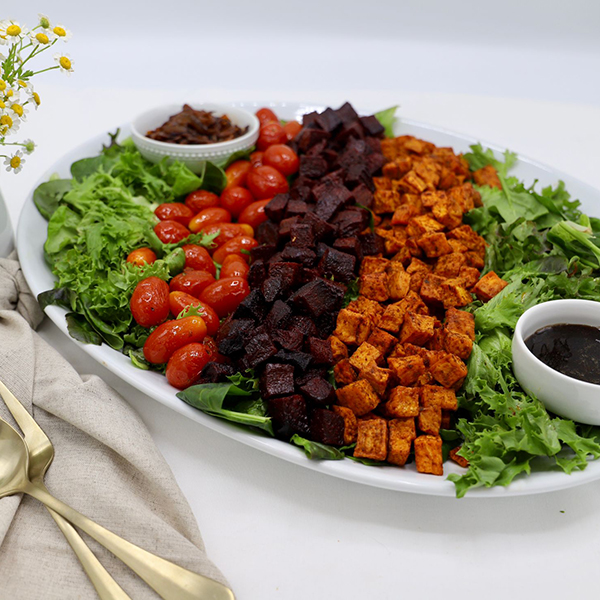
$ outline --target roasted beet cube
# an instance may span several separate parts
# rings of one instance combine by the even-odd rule
[[[305,315],[294,315],[291,320],[292,325],[297,328],[306,336],[317,336],[317,330],[316,326],[311,318]]]
[[[295,139],[298,145],[299,152],[304,153],[308,151],[313,146],[323,140],[329,139],[329,134],[321,129],[311,128],[304,127],[299,133]]]
[[[307,204],[305,201],[292,199],[288,202],[287,209],[285,214],[285,218],[296,216],[304,216],[307,211]]]
[[[297,388],[305,384],[310,380],[314,378],[320,378],[327,379],[328,375],[328,369],[325,367],[318,367],[312,366],[301,374],[295,376],[295,381]]]
[[[335,281],[340,281],[346,283],[355,279],[355,272],[356,258],[349,254],[328,247],[320,260],[319,265],[324,277],[328,278],[333,277]]]
[[[210,362],[202,369],[201,376],[202,383],[217,383],[225,381],[227,377],[236,373],[237,369],[232,366],[232,365],[224,363]]]
[[[292,310],[289,305],[281,300],[276,300],[274,303],[265,320],[265,325],[268,330],[272,331],[277,329],[286,327],[292,314]]]
[[[347,142],[351,137],[355,138],[364,139],[364,131],[362,127],[359,122],[355,122],[348,125],[344,125],[336,136],[334,141],[338,144],[342,145]]]
[[[273,221],[269,220],[258,225],[255,232],[257,241],[261,244],[276,244],[278,240],[279,234],[279,225]]]
[[[340,237],[347,237],[357,235],[367,227],[369,220],[369,213],[364,209],[353,207],[352,210],[345,210],[338,213],[333,222],[337,227],[337,235]]]
[[[316,200],[315,214],[320,218],[327,221],[339,210],[351,200],[352,196],[351,192],[344,185],[333,183],[325,183],[317,186],[312,190],[314,196]]]
[[[277,349],[267,333],[261,333],[255,336],[245,345],[245,360],[249,368],[255,368],[273,356],[277,353]]]
[[[315,251],[318,259],[320,260],[326,252],[331,247],[326,244],[321,242],[320,241],[317,245],[317,246]],[[320,272],[321,277],[323,274],[322,270],[320,265],[319,264],[318,268]]]
[[[327,340],[321,339],[317,337],[309,337],[307,341],[307,349],[313,357],[313,362],[318,365],[330,366],[334,364],[333,356],[330,342]]]
[[[268,413],[272,418],[274,432],[276,437],[287,441],[295,432],[304,437],[310,434],[306,403],[303,397],[299,395],[292,395],[285,397],[275,398],[268,401]]]
[[[344,183],[352,190],[362,184],[366,187],[371,180],[371,173],[366,163],[359,163],[357,162],[348,167]]]
[[[218,347],[220,353],[226,356],[230,356],[235,353],[240,351],[244,348],[246,341],[255,328],[255,323],[253,319],[229,319],[223,323],[219,329],[216,340]]]
[[[317,111],[312,111],[312,112],[304,114],[302,117],[302,123],[303,127],[307,127],[315,125],[315,121],[319,114]]]
[[[356,258],[359,263],[362,261],[362,248],[357,236],[352,237],[345,237],[336,239],[333,245],[334,248],[338,250],[352,255]]]
[[[289,194],[285,193],[275,195],[271,201],[265,206],[264,211],[268,218],[275,222],[279,222],[283,219],[287,206],[287,204],[290,198]]]
[[[262,244],[251,249],[250,253],[251,253],[252,261],[253,265],[255,261],[263,261],[261,262],[268,261],[277,251],[277,246],[274,244]]]
[[[299,175],[307,177],[317,179],[325,175],[328,169],[327,161],[320,155],[311,156],[307,155],[300,155]]]
[[[274,342],[280,345],[282,349],[293,351],[301,351],[304,343],[304,334],[297,328],[293,326],[287,329],[277,329],[272,332],[271,336]]]
[[[340,446],[344,444],[344,420],[342,416],[327,409],[316,409],[312,415],[310,427],[312,439],[318,442],[329,445]]]
[[[366,164],[368,171],[371,175],[375,175],[388,161],[382,154],[377,153],[373,153],[366,158]]]
[[[257,323],[261,323],[266,314],[268,306],[263,295],[259,289],[256,288],[251,290],[250,294],[240,303],[235,311],[234,316],[236,319],[251,318]]]
[[[361,183],[352,190],[352,195],[356,203],[369,208],[372,206],[373,200],[373,192],[369,189],[365,183]]]
[[[316,262],[316,255],[314,251],[309,248],[303,247],[298,247],[287,244],[281,254],[282,260],[287,261],[297,262],[305,266],[310,267]]]
[[[272,264],[277,263],[282,261],[281,254],[281,252],[276,252],[274,255],[269,258],[267,262],[269,266]]]
[[[302,223],[311,225],[315,239],[316,240],[322,240],[334,234],[335,229],[332,225],[312,212],[308,212],[302,220]]]
[[[344,289],[332,282],[319,278],[303,286],[291,297],[295,305],[303,309],[314,317],[318,317],[325,313],[337,313],[341,307],[344,296]]]
[[[281,221],[279,228],[279,240],[286,240],[290,235],[292,226],[299,223],[301,219],[298,215],[293,217],[286,218]]]
[[[294,183],[294,187],[307,187],[311,189],[314,187],[317,181],[306,176],[300,175],[295,179]]]
[[[327,144],[326,140],[322,140],[310,148],[310,149],[306,154],[309,156],[316,156],[321,154],[324,150]]]
[[[266,302],[271,303],[275,301],[279,297],[283,295],[283,283],[281,278],[273,276],[268,276],[263,282],[261,287],[262,293]]]
[[[373,232],[367,232],[369,233],[364,233],[359,236],[359,239],[361,243],[363,253],[365,256],[369,256],[379,254],[384,252],[384,240],[378,235]]]
[[[305,223],[300,223],[292,226],[290,233],[290,245],[297,247],[313,247],[315,244],[315,238],[312,225]]]
[[[294,365],[300,372],[304,372],[312,362],[312,356],[306,352],[298,351],[289,351],[281,348],[272,358],[273,361]]]
[[[317,327],[318,332],[317,335],[322,338],[327,338],[335,330],[336,324],[337,311],[330,313],[325,313],[315,318],[315,324]]]
[[[303,268],[300,275],[300,279],[298,285],[301,286],[311,282],[317,278],[323,277],[321,272],[316,266],[311,268]]]
[[[315,118],[314,122],[320,126],[325,132],[331,133],[341,125],[342,125],[342,121],[340,117],[337,112],[330,108],[327,108]]]
[[[292,288],[296,283],[299,280],[300,272],[302,268],[298,263],[280,261],[270,263],[268,267],[268,275],[274,277],[279,277],[282,279],[284,288],[283,288],[286,292]]]
[[[321,155],[327,162],[330,167],[337,161],[339,154],[339,153],[332,149],[327,149],[327,148],[322,151]]]
[[[252,255],[253,260],[248,275],[248,282],[251,288],[259,287],[267,276],[267,266],[263,259],[254,259],[254,255]]]
[[[375,137],[376,136],[381,136],[385,131],[384,127],[380,123],[375,116],[366,116],[359,119],[367,135]]]
[[[365,140],[367,144],[371,149],[373,151],[377,153],[382,154],[382,150],[381,139],[376,137],[367,137]]]
[[[346,125],[358,120],[358,115],[350,103],[347,102],[335,111],[342,122],[342,123]]]
[[[260,379],[260,391],[263,398],[267,400],[277,396],[284,396],[294,394],[294,368],[292,365],[276,363],[268,363],[265,367]]]
[[[312,186],[304,185],[298,185],[296,182],[290,191],[290,196],[295,200],[300,200],[306,202],[310,198]]]
[[[300,386],[300,390],[305,398],[309,401],[319,405],[328,405],[335,401],[335,391],[332,385],[325,379],[321,377],[314,377],[309,379]]]

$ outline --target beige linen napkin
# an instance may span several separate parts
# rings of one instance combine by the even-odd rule
[[[43,315],[28,288],[16,260],[0,259],[0,377],[33,415],[55,445],[55,458],[45,479],[51,493],[102,525],[133,543],[191,570],[208,576],[226,584],[224,577],[207,557],[195,519],[168,466],[158,451],[142,421],[123,399],[97,376],[79,374],[31,328],[39,324]],[[43,506],[31,497],[14,496],[0,499],[0,598],[15,600],[64,600],[96,598],[95,591],[67,542]],[[86,541],[107,569],[132,598],[159,598],[154,592],[121,562],[85,534]],[[0,399],[0,415],[14,424],[4,404]]]

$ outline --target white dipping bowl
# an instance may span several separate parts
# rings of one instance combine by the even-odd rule
[[[172,116],[180,112],[184,106],[178,104],[174,104],[158,107],[147,111],[138,116],[131,124],[131,135],[133,141],[143,157],[155,164],[166,157],[182,162],[195,173],[200,173],[206,160],[218,166],[224,166],[232,154],[241,151],[247,151],[255,144],[259,134],[259,121],[255,115],[245,110],[215,103],[193,103],[192,107],[197,110],[211,111],[217,116],[226,115],[230,118],[231,122],[243,129],[248,126],[248,131],[243,135],[233,140],[209,144],[186,145],[159,141],[146,137],[146,133],[161,126]]]
[[[564,324],[587,325],[600,328],[600,302],[574,299],[549,301],[530,308],[518,320],[512,342],[513,370],[516,378],[524,390],[538,398],[552,412],[560,416],[585,424],[600,425],[600,386],[570,377],[551,368],[537,358],[525,345],[525,339],[540,329],[552,325]]]

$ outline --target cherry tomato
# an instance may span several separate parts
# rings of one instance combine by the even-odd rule
[[[166,320],[169,314],[170,307],[169,302],[169,287],[167,283],[157,277],[150,277],[139,282],[136,287],[130,299],[130,308],[133,317],[137,323],[143,327],[148,328],[159,324]]]
[[[193,270],[177,274],[171,281],[169,285],[170,291],[182,291],[188,293],[197,298],[199,298],[203,289],[215,281],[215,279],[213,275],[205,271],[197,271]]]
[[[224,208],[218,207],[211,207],[203,210],[192,218],[189,224],[190,230],[195,233],[201,230],[203,227],[212,223],[216,223],[231,222],[231,215],[229,211]]]
[[[287,180],[278,170],[270,166],[265,165],[253,169],[248,173],[247,184],[250,191],[256,200],[261,200],[271,198],[279,193],[284,193],[288,191],[289,187]]]
[[[251,163],[247,160],[239,160],[231,164],[225,171],[227,179],[227,187],[238,186],[244,186],[246,181],[247,174],[251,167]]]
[[[201,373],[203,369],[212,359],[210,354],[204,344],[198,343],[191,343],[175,351],[172,355],[168,362],[165,373],[168,382],[174,387],[182,390],[196,383],[200,378]]]
[[[244,298],[249,294],[250,290],[248,283],[245,279],[237,277],[232,277],[219,280],[207,287],[203,292],[200,299],[214,309],[218,316],[222,318],[233,312]]]
[[[264,211],[264,207],[271,201],[271,197],[267,199],[256,201],[249,205],[243,210],[238,219],[238,223],[243,224],[249,224],[254,230],[260,224],[268,219],[268,218]]]
[[[247,276],[250,269],[249,265],[237,255],[228,255],[224,261],[220,273],[220,278],[239,277],[247,279]],[[237,259],[227,262],[227,259],[230,257]]]
[[[232,217],[237,218],[246,207],[255,200],[249,190],[240,186],[233,186],[225,188],[220,197],[221,206],[230,212]]]
[[[175,351],[189,343],[200,342],[206,337],[207,329],[204,321],[201,317],[195,316],[191,316],[180,319],[167,321],[158,326],[148,337],[144,345],[143,350],[146,360],[154,364],[161,364],[166,363]]]
[[[256,116],[260,122],[261,128],[265,125],[270,122],[280,122],[274,112],[270,109],[265,107],[260,109],[256,112]]]
[[[245,232],[241,225],[236,223],[213,223],[213,224],[203,227],[201,231],[208,236],[218,232],[217,236],[213,241],[219,246],[234,238],[245,234]]]
[[[243,234],[249,237],[254,237],[254,231],[253,227],[248,224],[244,223],[238,223],[243,232]]]
[[[257,141],[256,146],[259,151],[263,151],[273,144],[281,144],[287,142],[287,137],[282,125],[278,122],[270,122],[261,127]]]
[[[188,195],[185,200],[185,203],[192,211],[195,214],[207,208],[219,206],[219,199],[218,195],[206,190],[196,190]]]
[[[206,325],[208,335],[215,336],[218,331],[220,323],[219,318],[213,309],[205,303],[202,302],[197,298],[185,292],[179,291],[172,291],[169,295],[169,300],[170,310],[173,315],[177,317],[182,311],[191,305],[196,307],[200,307],[203,313],[202,317]]]
[[[159,239],[164,243],[176,243],[181,241],[188,237],[191,233],[189,229],[180,223],[170,220],[160,221],[154,228],[154,231]]]
[[[284,125],[283,128],[286,134],[287,140],[290,141],[295,138],[302,128],[302,125],[296,121],[290,121]]]
[[[213,254],[214,261],[222,265],[226,256],[230,254],[238,254],[247,262],[249,262],[249,255],[240,251],[244,250],[249,252],[252,248],[257,247],[258,243],[254,238],[242,235],[228,241],[217,249]]]
[[[133,250],[127,257],[127,262],[128,262],[137,266],[143,266],[146,264],[151,264],[155,262],[157,257],[155,253],[149,248],[144,247]]]
[[[257,151],[252,153],[251,153],[249,159],[250,157],[251,168],[254,169],[260,166],[263,166],[263,160],[264,152],[261,152]],[[247,184],[247,180],[246,178],[246,182]]]
[[[155,210],[155,214],[161,221],[170,220],[178,222],[187,227],[191,218],[194,216],[194,212],[189,207],[182,203],[172,202],[174,203],[164,203],[158,206]]]
[[[213,338],[213,337],[207,335],[203,342],[202,342],[210,356],[210,361],[213,362],[223,363],[224,362],[229,362],[229,359],[219,353],[217,344]]]
[[[192,270],[205,271],[212,274],[214,277],[216,274],[216,268],[212,259],[208,251],[204,247],[192,244],[182,246],[185,253],[185,267],[191,268]]]
[[[269,147],[265,152],[263,158],[263,164],[273,167],[286,177],[294,174],[298,171],[299,165],[299,159],[296,153],[288,146],[284,144],[276,144]]]

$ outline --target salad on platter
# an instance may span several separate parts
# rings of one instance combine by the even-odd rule
[[[251,427],[259,435],[273,436],[301,447],[311,459],[351,459],[372,467],[391,465],[440,476],[448,459],[464,468],[450,475],[459,497],[476,487],[504,485],[533,470],[555,468],[568,474],[600,456],[600,430],[555,416],[519,386],[512,371],[511,339],[518,317],[532,305],[559,298],[600,299],[600,220],[584,215],[560,182],[554,187],[527,186],[509,174],[518,157],[507,151],[502,158],[476,144],[464,155],[411,136],[394,137],[395,107],[371,116],[359,116],[349,104],[304,115],[302,122],[281,123],[270,108],[256,112],[262,126],[255,150],[232,157],[224,170],[208,162],[198,176],[174,159],[149,164],[130,140],[118,141],[115,133],[99,155],[73,162],[70,179],[52,178],[34,190],[34,203],[49,223],[44,255],[57,280],[54,288],[38,295],[41,306],[64,306],[70,335],[85,344],[106,344],[129,357],[137,368],[162,372],[183,401],[211,415]]]

